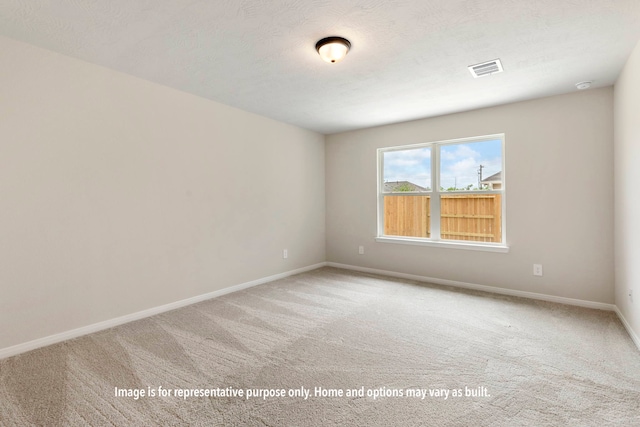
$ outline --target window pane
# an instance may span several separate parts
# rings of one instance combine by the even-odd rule
[[[501,194],[469,194],[467,195],[445,195],[441,197],[441,239],[446,240],[457,240],[501,243],[502,238]]]
[[[405,192],[409,191],[418,192],[425,192],[431,190],[431,149],[427,147],[411,149],[383,152],[383,160],[384,168],[383,173],[384,185],[383,192]]]
[[[430,237],[430,196],[417,196],[386,195],[384,198],[384,234],[394,236],[425,237]]]
[[[502,165],[502,144],[500,139],[485,141],[442,145],[440,157],[440,183],[441,191],[458,191],[483,189],[500,190],[502,185],[501,171]]]

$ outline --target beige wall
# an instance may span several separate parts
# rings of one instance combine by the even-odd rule
[[[324,144],[323,136],[11,40],[0,37],[0,216],[0,349],[249,281],[325,261]],[[282,249],[289,249],[289,259],[282,259]]]
[[[0,292],[0,349],[271,275],[326,261],[605,303],[614,303],[613,89],[606,88],[329,136],[316,134],[18,42],[0,37],[0,57],[9,58],[0,69]],[[376,243],[376,148],[504,132],[506,136],[507,234],[509,254]],[[627,288],[639,283],[640,231],[634,218],[640,217],[634,182],[640,182],[635,160],[639,160],[637,113],[640,91],[640,50],[637,46],[615,88],[616,180],[616,303],[637,332],[640,328],[637,288],[635,304],[628,301]],[[545,265],[542,279],[531,275],[533,262]],[[289,249],[289,259],[282,260],[282,248]],[[365,245],[366,255],[358,255],[358,245]]]
[[[603,88],[439,117],[327,136],[326,150],[327,234],[327,260],[331,262],[490,286],[604,303],[614,303],[613,246],[613,88]],[[375,242],[376,228],[376,148],[491,134],[505,133],[506,142],[507,216],[507,242],[511,250],[506,254],[382,243]],[[534,277],[531,270],[534,263],[543,263],[544,277]],[[365,245],[365,255],[358,255],[358,245]]]
[[[637,340],[640,335],[640,42],[633,52],[615,85],[615,104],[614,108],[615,128],[615,253],[616,304],[635,333]],[[628,291],[633,288],[633,301],[629,298]]]

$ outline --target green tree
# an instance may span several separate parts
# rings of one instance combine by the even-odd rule
[[[399,192],[409,192],[414,190],[412,186],[408,183],[405,182],[397,186],[394,191]]]

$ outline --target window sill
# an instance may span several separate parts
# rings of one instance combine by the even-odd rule
[[[375,240],[381,243],[388,243],[414,245],[436,247],[450,249],[454,249],[471,250],[491,252],[508,253],[509,251],[509,247],[505,245],[464,242],[457,241],[453,242],[447,241],[433,241],[409,238],[384,236],[386,237],[376,237]]]

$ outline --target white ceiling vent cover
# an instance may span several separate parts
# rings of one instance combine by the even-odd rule
[[[488,61],[483,63],[472,65],[468,67],[470,71],[474,78],[478,78],[497,73],[504,72],[503,67],[499,59],[494,59],[496,60]]]

